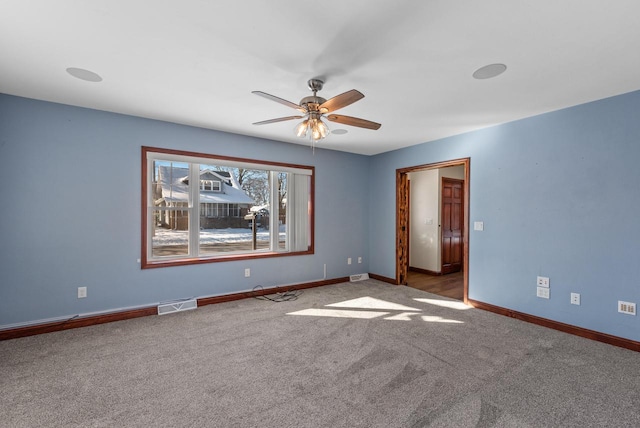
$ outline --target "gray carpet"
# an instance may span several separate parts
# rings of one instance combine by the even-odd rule
[[[0,425],[8,427],[487,427],[640,427],[640,354],[474,309],[462,310],[434,304],[456,302],[413,289],[370,280],[305,290],[296,301],[277,303],[252,299],[202,307],[194,311],[138,319],[0,342]]]

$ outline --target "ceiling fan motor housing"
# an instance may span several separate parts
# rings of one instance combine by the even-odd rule
[[[313,95],[315,96],[310,96],[303,98],[300,102],[300,106],[306,107],[307,111],[317,111],[319,106],[325,102],[326,102],[326,99]]]

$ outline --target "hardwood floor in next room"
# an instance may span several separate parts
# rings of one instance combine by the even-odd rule
[[[463,272],[462,271],[449,274],[436,276],[413,271],[409,270],[407,278],[407,286],[435,294],[459,300],[463,300],[464,286]]]

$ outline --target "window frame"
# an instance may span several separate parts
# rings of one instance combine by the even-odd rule
[[[232,261],[276,257],[283,257],[314,254],[315,236],[315,166],[310,166],[234,157],[178,150],[142,146],[141,169],[141,269]],[[189,256],[162,259],[150,258],[149,245],[150,212],[157,208],[149,205],[152,179],[150,174],[148,158],[154,154],[175,157],[174,162],[198,163],[197,160],[204,160],[224,166],[250,166],[256,169],[262,168],[268,171],[307,171],[309,178],[309,211],[308,215],[309,229],[309,240],[307,249],[300,251],[266,251],[217,255]],[[200,207],[194,211],[199,216]],[[197,186],[199,192],[201,186]]]

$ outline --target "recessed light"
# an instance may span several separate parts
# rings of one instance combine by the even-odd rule
[[[335,129],[330,132],[333,134],[338,135],[342,135],[347,133],[349,132],[345,129]]]
[[[81,80],[92,82],[99,82],[103,80],[101,76],[91,71],[80,68],[70,67],[66,69],[66,70],[70,75],[77,78]]]
[[[503,73],[507,69],[506,65],[502,64],[491,64],[480,68],[473,73],[473,77],[476,79],[487,79],[495,77]]]

